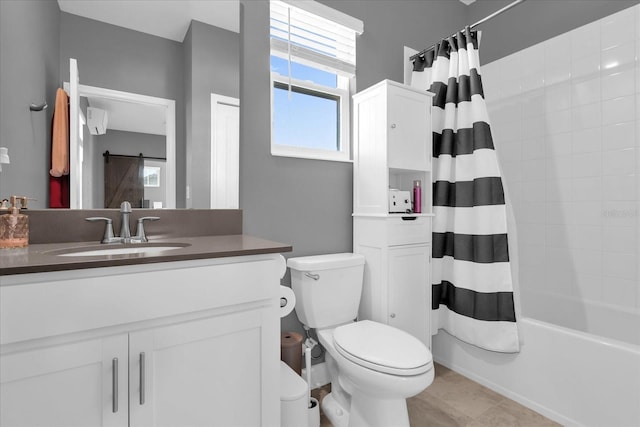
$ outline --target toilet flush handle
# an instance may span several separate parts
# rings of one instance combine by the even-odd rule
[[[305,272],[305,276],[314,280],[319,280],[320,276],[319,274],[309,273],[311,272]]]

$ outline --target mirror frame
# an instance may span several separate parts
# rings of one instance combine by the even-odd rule
[[[166,179],[166,204],[163,208],[176,209],[176,129],[175,102],[174,100],[115,90],[79,84],[78,89],[79,97],[99,97],[121,101],[133,102],[139,104],[144,104],[156,107],[161,107],[165,108],[166,132],[165,138],[166,150],[166,163],[172,167],[167,168]],[[72,178],[71,183],[71,193],[77,192],[80,190],[74,187],[78,185]],[[73,209],[88,208],[80,206],[82,198],[76,203],[69,207]],[[65,90],[69,91],[69,83],[65,81],[64,86]],[[71,171],[78,170],[71,165]]]

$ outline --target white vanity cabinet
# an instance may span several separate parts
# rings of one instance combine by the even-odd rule
[[[412,334],[430,347],[431,339],[430,328],[431,294],[430,272],[432,200],[431,189],[432,140],[431,119],[431,94],[399,83],[386,80],[354,95],[354,252],[364,254],[366,259],[363,289],[359,317],[389,324]],[[389,213],[389,189],[411,191],[415,180],[421,180],[422,194],[421,213]]]
[[[279,424],[279,360],[279,334],[278,293],[282,263],[277,254],[226,258],[7,276],[0,278],[0,426],[120,426],[270,426]]]

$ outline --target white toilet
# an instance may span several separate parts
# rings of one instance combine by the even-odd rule
[[[384,426],[409,426],[406,398],[417,395],[432,383],[434,376],[432,356],[427,347],[416,338],[405,332],[387,325],[367,320],[356,322],[363,281],[364,255],[343,253],[337,254],[290,258],[287,263],[291,270],[292,287],[296,297],[296,313],[301,322],[308,327],[317,329],[319,341],[326,350],[325,359],[329,369],[332,391],[323,399],[322,410],[335,427]]]

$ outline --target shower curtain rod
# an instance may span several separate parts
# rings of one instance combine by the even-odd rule
[[[515,6],[525,1],[526,0],[516,0],[501,9],[500,9],[492,14],[469,26],[470,30],[480,25],[501,14]],[[412,61],[419,57],[424,55],[427,52],[435,48],[438,44],[435,44],[411,56],[408,60]],[[457,34],[453,34],[449,37],[453,37]]]

